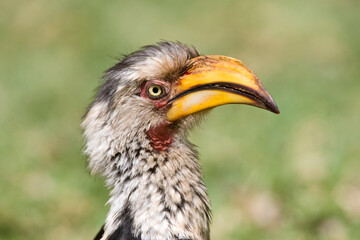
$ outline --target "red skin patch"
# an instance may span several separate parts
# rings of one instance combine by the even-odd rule
[[[173,141],[172,138],[174,131],[171,127],[171,123],[167,122],[163,122],[163,123],[155,127],[150,128],[147,132],[147,135],[153,148],[156,150],[161,151],[166,151]]]
[[[157,108],[161,108],[167,105],[170,95],[171,87],[170,83],[165,82],[158,80],[152,80],[147,82],[142,85],[141,90],[140,96],[145,98],[152,102]],[[151,128],[147,131],[147,135],[153,148],[158,151],[166,151],[173,141],[172,138],[174,131],[171,127],[171,122],[164,120],[160,125]],[[163,97],[163,98],[155,100],[150,98],[147,92],[146,93],[148,84],[155,84],[160,85],[166,90],[168,94]]]

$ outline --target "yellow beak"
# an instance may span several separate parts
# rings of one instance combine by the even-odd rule
[[[167,120],[173,121],[202,110],[226,104],[246,104],[265,109],[278,114],[279,110],[276,104],[272,98],[255,75],[239,60],[224,56],[210,55],[208,56],[201,56],[189,60],[189,70],[177,82],[173,91],[173,97],[169,102],[171,106],[167,113]]]

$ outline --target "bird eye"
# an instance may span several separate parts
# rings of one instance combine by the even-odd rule
[[[164,88],[162,86],[154,84],[150,85],[149,85],[147,90],[148,94],[149,97],[153,99],[158,99],[162,97],[165,93]]]

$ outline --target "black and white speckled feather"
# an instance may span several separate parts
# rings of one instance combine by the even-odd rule
[[[89,158],[89,167],[92,173],[100,174],[106,178],[107,185],[112,189],[109,203],[111,207],[105,222],[104,232],[100,240],[177,240],[181,239],[204,240],[209,239],[210,208],[206,188],[202,179],[201,169],[194,146],[187,140],[187,131],[202,118],[203,113],[199,113],[188,116],[174,124],[173,128],[176,129],[171,146],[165,151],[154,151],[146,134],[150,128],[158,125],[164,118],[165,114],[164,110],[155,108],[153,104],[139,96],[141,83],[148,80],[157,79],[173,81],[186,71],[186,63],[189,59],[199,56],[198,52],[193,48],[180,43],[168,42],[162,42],[156,45],[148,46],[126,57],[120,62],[108,70],[104,77],[105,81],[100,88],[95,100],[90,106],[82,124],[86,141],[85,152]]]

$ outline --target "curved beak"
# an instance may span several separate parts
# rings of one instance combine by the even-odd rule
[[[201,56],[189,60],[189,69],[176,83],[173,94],[173,98],[168,103],[172,105],[167,113],[167,120],[173,121],[202,110],[226,104],[246,104],[251,105],[268,110],[277,114],[280,113],[277,105],[258,79],[240,60],[228,57],[215,55]]]

